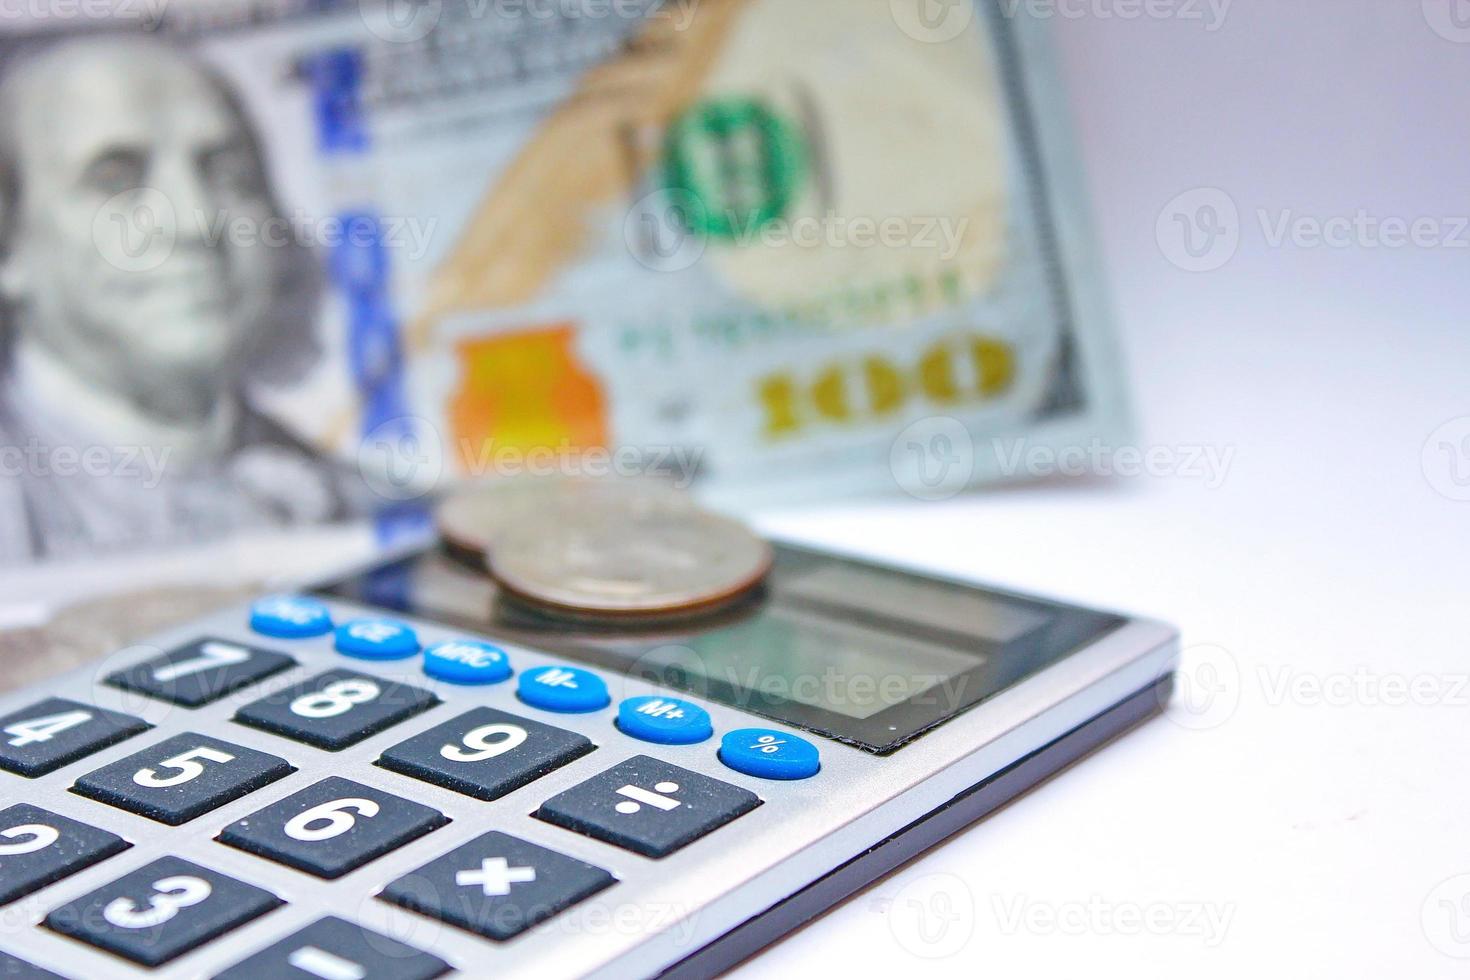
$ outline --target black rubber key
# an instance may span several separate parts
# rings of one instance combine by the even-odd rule
[[[0,811],[0,904],[9,903],[125,850],[132,846],[119,836],[29,804],[17,804]]]
[[[343,670],[333,670],[245,706],[236,713],[235,721],[323,749],[337,752],[438,704],[440,700],[430,692],[405,684]]]
[[[283,904],[274,894],[173,856],[159,859],[53,911],[44,922],[51,929],[146,966],[159,966]]]
[[[215,638],[203,638],[108,676],[105,683],[189,708],[202,707],[264,678],[296,666],[297,661],[288,655]]]
[[[7,980],[65,980],[58,975],[8,953],[0,952],[0,978]]]
[[[448,972],[450,966],[439,958],[356,924],[336,917],[325,917],[217,975],[216,980],[259,980],[263,978],[306,978],[310,980],[338,977],[370,978],[374,980],[432,980]]]
[[[227,826],[217,839],[227,844],[323,878],[335,879],[446,824],[449,820],[437,810],[334,775]]]
[[[652,858],[664,857],[760,805],[760,799],[748,790],[645,756],[636,756],[546,801],[534,815],[541,819]]]
[[[488,707],[479,707],[387,749],[377,763],[382,767],[486,801],[496,799],[594,750],[593,744],[584,736]]]
[[[41,776],[149,729],[150,725],[137,717],[62,698],[50,698],[0,718],[0,768],[30,778]]]
[[[182,733],[79,778],[72,791],[172,826],[182,824],[254,791],[295,771],[285,759],[226,741],[194,733]]]
[[[613,876],[602,869],[501,832],[490,832],[463,845],[427,865],[390,883],[381,895],[385,900],[498,941],[506,940],[615,883]]]

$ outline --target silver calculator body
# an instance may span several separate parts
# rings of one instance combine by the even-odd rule
[[[4,806],[26,803],[123,839],[129,846],[1,906],[0,951],[64,977],[213,977],[283,944],[327,915],[367,928],[391,952],[422,950],[463,975],[532,978],[710,975],[732,964],[1160,709],[1174,671],[1178,639],[1171,627],[780,545],[776,568],[762,593],[707,619],[646,627],[558,622],[519,607],[437,550],[407,555],[317,590],[334,628],[320,635],[285,638],[258,633],[248,606],[223,609],[0,702],[0,727],[8,731],[30,706],[54,697],[143,720],[149,727],[37,775],[0,772]],[[164,858],[181,858],[273,897],[262,912],[151,967],[46,923],[134,871]],[[331,778],[345,779],[442,816],[428,829],[330,879],[217,839],[267,808]],[[109,801],[104,791],[76,792],[90,776],[175,737],[200,734],[286,761],[291,770],[175,826]],[[550,728],[591,747],[488,800],[454,784],[383,766],[395,746],[484,707]],[[498,833],[605,874],[600,887],[504,939],[384,897],[395,884],[460,853],[458,877],[436,878],[429,891],[511,895],[545,872],[534,862],[463,850]],[[431,694],[429,704],[342,747],[329,748],[239,720],[254,704],[301,704],[302,685],[336,670]],[[267,675],[192,708],[117,682],[202,641],[290,658]],[[421,651],[396,659],[364,659],[339,650],[342,624],[383,619],[409,628],[420,650],[475,639],[504,651],[514,675],[494,683],[454,683],[427,674]],[[743,803],[735,814],[661,854],[546,812],[550,801],[582,798],[604,823],[627,820],[656,838],[658,822],[696,809],[696,781]],[[711,736],[668,745],[629,733],[617,719],[627,700],[697,706],[707,712]],[[567,713],[527,702],[521,684],[548,671],[595,675],[607,688],[606,706]],[[285,975],[336,977],[392,975],[354,967],[352,954],[302,944]],[[752,774],[797,743],[815,749],[820,769],[801,779]],[[596,780],[639,759],[689,775]],[[135,888],[123,910],[124,924],[157,912]],[[147,766],[162,783],[180,771],[176,753]],[[483,737],[442,751],[473,759]],[[212,775],[229,769],[206,756],[196,762]],[[331,806],[310,834],[332,830]]]

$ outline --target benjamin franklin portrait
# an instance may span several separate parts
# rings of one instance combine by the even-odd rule
[[[333,520],[343,515],[343,484],[338,469],[250,403],[253,390],[297,381],[317,358],[313,328],[320,291],[319,262],[299,243],[269,243],[210,233],[226,221],[262,223],[281,213],[255,130],[228,83],[181,48],[144,36],[97,36],[0,50],[0,444],[5,472],[0,481],[0,560],[83,557],[118,549],[186,543],[243,529]]]

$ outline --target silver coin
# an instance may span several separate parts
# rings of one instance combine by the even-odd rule
[[[458,557],[473,561],[484,567],[497,541],[524,521],[549,512],[575,512],[587,506],[587,502],[609,495],[622,496],[632,493],[667,496],[670,506],[689,505],[684,497],[667,483],[653,478],[622,477],[518,477],[507,478],[452,494],[439,504],[435,512],[436,526],[440,537]]]
[[[491,555],[490,568],[504,591],[537,604],[583,614],[621,616],[657,616],[722,605],[747,593],[764,579],[774,558],[770,546],[738,521],[697,508],[684,499],[635,487],[583,497],[575,508],[555,506],[526,515],[518,525],[505,531]]]

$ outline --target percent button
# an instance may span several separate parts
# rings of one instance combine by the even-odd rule
[[[718,754],[720,760],[728,767],[744,774],[766,779],[793,780],[809,778],[820,770],[819,750],[811,742],[791,734],[772,730],[751,728],[732,731],[723,737]]]

